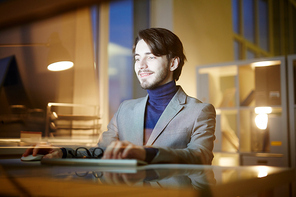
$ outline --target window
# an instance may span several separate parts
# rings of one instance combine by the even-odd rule
[[[265,0],[259,0],[258,3],[258,10],[260,11],[258,16],[258,20],[259,42],[260,49],[261,48],[266,51],[268,51],[269,47],[269,29],[268,18],[269,20],[268,14],[268,10],[267,1]]]
[[[255,14],[254,0],[243,0],[243,34],[244,38],[248,40],[250,42],[255,43]]]
[[[235,60],[275,56],[293,54],[296,52],[296,41],[295,36],[296,30],[295,25],[296,5],[295,1],[287,0],[232,0],[232,16],[234,39],[234,58]]]
[[[269,25],[269,0],[257,0],[259,1],[251,0],[232,0],[232,14],[234,37],[234,48],[235,60],[246,59],[254,59],[252,58],[271,56],[270,50],[270,46]]]
[[[108,48],[109,56],[109,114],[111,119],[114,114],[117,110],[119,106],[122,101],[127,99],[131,99],[133,95],[133,75],[134,71],[133,66],[132,50],[133,42],[133,0],[125,0],[123,1],[110,1],[109,36],[109,44]]]

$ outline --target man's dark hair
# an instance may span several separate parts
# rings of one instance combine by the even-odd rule
[[[175,34],[168,30],[163,28],[148,28],[150,29],[146,29],[139,32],[138,35],[135,40],[133,48],[133,52],[135,52],[135,48],[138,42],[142,39],[146,42],[149,47],[152,53],[156,56],[161,56],[166,55],[169,63],[172,58],[178,57],[180,60],[178,67],[176,70],[174,70],[173,76],[174,80],[178,80],[181,73],[184,62],[186,60],[186,56],[184,55],[182,42],[180,40]]]

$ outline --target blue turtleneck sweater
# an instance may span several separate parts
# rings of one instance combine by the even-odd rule
[[[170,82],[160,86],[153,89],[149,89],[147,90],[148,94],[149,95],[145,113],[144,132],[144,143],[146,144],[156,124],[166,107],[173,97],[177,91],[177,88],[174,80]]]

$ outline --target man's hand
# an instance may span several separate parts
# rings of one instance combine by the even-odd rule
[[[105,151],[102,159],[135,159],[144,161],[146,157],[146,152],[144,148],[145,147],[135,145],[130,142],[126,141],[113,141],[106,149]]]
[[[43,158],[62,158],[63,154],[61,149],[57,147],[55,147],[46,143],[40,143],[32,147],[27,149],[23,154],[22,156],[26,157],[27,156],[33,154],[31,155],[36,156],[38,154],[42,154],[44,155]]]

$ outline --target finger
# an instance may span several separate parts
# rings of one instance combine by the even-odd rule
[[[40,142],[42,143],[38,143],[33,150],[33,151],[32,155],[34,156],[39,153],[42,154],[46,155],[47,154],[51,151],[54,147],[49,144],[45,142]]]
[[[112,157],[114,159],[120,159],[121,157],[122,152],[125,148],[125,146],[122,142],[118,142],[114,148],[113,150]]]
[[[116,159],[122,159],[122,152],[119,152],[117,155]]]
[[[128,144],[124,150],[123,149],[122,157],[123,159],[127,158],[131,158],[131,154],[133,147],[133,145],[132,144]]]
[[[32,152],[32,155],[35,156],[36,156],[39,151],[39,147],[37,146],[36,145]]]
[[[47,146],[42,145],[44,144],[37,144],[33,150],[32,155],[35,156],[39,153],[42,152],[44,153],[42,154],[46,154],[49,152],[44,149],[49,147]]]
[[[112,158],[112,154],[113,152],[114,146],[116,146],[117,141],[112,141],[114,142],[110,142],[112,143],[108,146],[107,147],[104,153],[103,158],[104,159],[108,159]]]
[[[122,154],[122,158],[127,159],[135,159],[144,161],[146,157],[146,153],[144,148],[140,146],[136,146],[132,144],[128,145],[128,147],[124,150]]]
[[[31,154],[32,154],[34,147],[33,145],[31,148],[26,149],[22,156],[26,157],[27,156]]]

